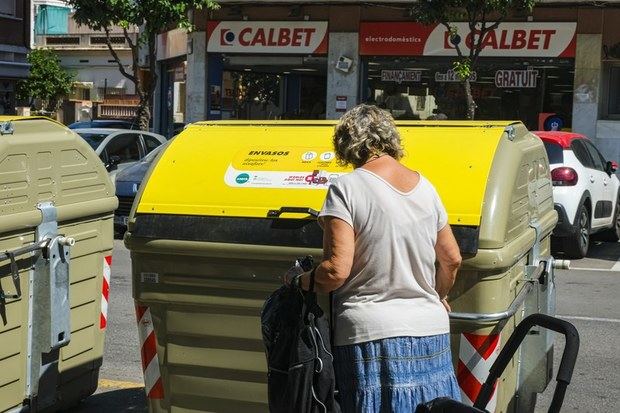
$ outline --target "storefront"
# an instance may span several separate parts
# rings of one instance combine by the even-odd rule
[[[159,115],[158,131],[168,137],[172,137],[181,131],[185,125],[186,107],[186,73],[187,59],[186,55],[188,38],[186,31],[177,29],[158,35],[158,44],[159,88],[157,101],[160,105],[155,109]]]
[[[324,119],[327,82],[328,23],[324,21],[210,21],[207,25],[208,110],[207,119]]]
[[[18,100],[16,94],[17,85],[20,80],[28,77],[30,65],[26,61],[26,55],[27,51],[26,48],[0,44],[0,115],[5,115],[14,114]],[[10,57],[11,59],[5,60],[5,57]]]
[[[473,97],[478,105],[476,119],[521,119],[530,129],[549,128],[570,128],[572,113],[576,23],[521,23],[504,23],[496,30],[488,33],[482,41],[484,47],[475,71],[471,76]],[[429,26],[406,22],[361,22],[360,27],[360,52],[362,63],[362,100],[376,104],[389,110],[398,119],[464,119],[467,107],[462,83],[452,69],[456,53],[448,32],[443,25]],[[467,55],[472,42],[468,35],[464,40],[459,37],[455,40]],[[456,23],[459,33],[470,33],[467,24]],[[551,122],[543,122],[552,113],[556,114]]]

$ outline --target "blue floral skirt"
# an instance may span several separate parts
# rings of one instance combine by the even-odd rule
[[[335,366],[341,405],[343,413],[359,412],[363,413],[372,412],[409,413],[414,412],[418,404],[427,402],[439,397],[448,397],[460,401],[460,392],[452,365],[449,334],[422,337],[397,337],[378,340],[351,345],[335,347]]]

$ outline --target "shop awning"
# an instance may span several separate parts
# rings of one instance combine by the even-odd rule
[[[26,63],[19,62],[3,61],[0,60],[0,78],[5,78],[24,79],[29,76],[30,64]]]

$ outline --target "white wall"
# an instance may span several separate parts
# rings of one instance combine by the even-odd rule
[[[32,1],[35,6],[44,5],[48,5],[62,7],[69,7],[65,1],[63,0],[32,0]]]
[[[596,124],[599,116],[601,71],[602,34],[577,34],[574,82],[575,90],[574,92],[572,130],[593,138],[596,134]]]
[[[599,120],[597,123],[597,130],[595,142],[599,149],[606,158],[606,159],[620,163],[620,121],[616,120]]]
[[[117,64],[111,60],[113,60],[109,53],[104,51],[57,51],[60,55],[62,67],[71,72],[76,73],[76,81],[85,82],[93,82],[95,86],[103,88],[106,84],[107,78],[107,87],[114,88],[125,88],[126,94],[135,94],[135,89],[133,83],[123,76],[120,72]],[[131,58],[129,52],[121,54],[122,60],[128,72],[131,73]],[[87,61],[89,62],[79,62],[81,60]]]

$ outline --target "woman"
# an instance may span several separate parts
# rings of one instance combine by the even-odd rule
[[[443,396],[461,400],[451,361],[447,295],[454,282],[461,260],[458,246],[447,222],[447,214],[435,189],[424,177],[399,163],[403,155],[399,134],[389,113],[374,106],[359,105],[345,114],[336,127],[333,141],[337,157],[342,164],[350,164],[356,169],[331,185],[319,218],[324,230],[324,259],[314,271],[302,274],[300,281],[303,288],[308,288],[310,277],[314,276],[316,289],[321,292],[334,292],[333,301],[335,365],[343,412],[413,412],[418,404]]]

